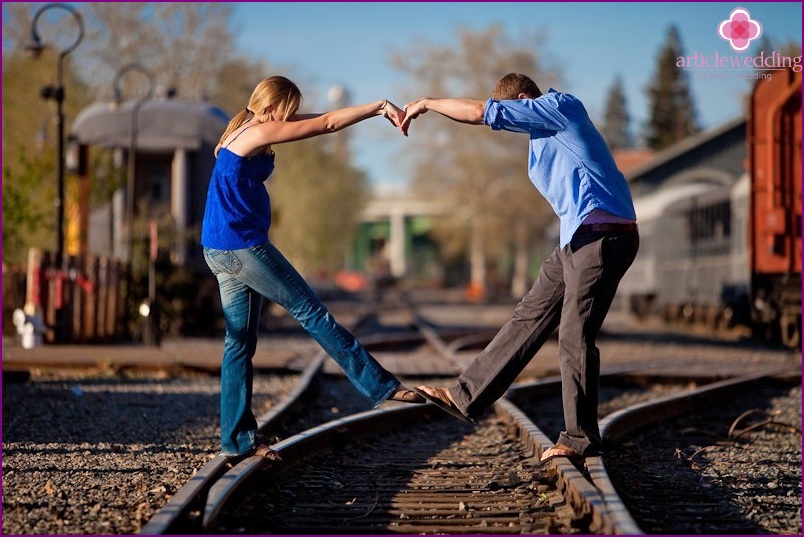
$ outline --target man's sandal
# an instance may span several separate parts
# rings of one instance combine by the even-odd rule
[[[408,403],[421,404],[426,403],[426,399],[421,396],[412,390],[408,389],[404,387],[400,387],[388,400],[401,402]]]
[[[442,388],[421,386],[413,389],[416,393],[435,404],[437,407],[455,417],[469,423],[475,423],[474,420],[465,415],[452,401],[448,395],[446,389]],[[425,389],[433,390],[433,394],[428,393]]]
[[[539,462],[535,465],[538,467],[542,467],[552,460],[558,458],[566,458],[572,461],[582,460],[582,455],[568,447],[560,444],[557,444],[544,451]]]

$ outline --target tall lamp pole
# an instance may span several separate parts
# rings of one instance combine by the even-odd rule
[[[155,82],[153,74],[138,63],[129,63],[120,68],[114,79],[114,89],[115,101],[119,103],[123,101],[121,81],[125,74],[132,72],[137,72],[146,77],[148,84],[146,94],[133,102],[130,119],[130,143],[128,152],[127,171],[126,217],[128,225],[128,261],[133,262],[134,226],[137,141],[138,137],[139,110],[154,94]],[[156,258],[155,223],[151,221],[151,247],[149,251],[149,278],[147,308],[144,338],[144,342],[148,345],[155,345],[157,341],[155,317],[155,266]],[[139,313],[143,314],[143,306],[141,305]]]
[[[61,267],[64,249],[64,186],[65,181],[64,132],[64,121],[63,104],[65,97],[65,93],[63,85],[63,64],[65,57],[77,47],[84,37],[84,25],[83,18],[79,12],[69,5],[61,3],[50,3],[41,7],[34,16],[32,23],[30,42],[25,48],[38,56],[46,46],[42,42],[38,29],[38,25],[40,18],[44,12],[56,8],[61,9],[73,16],[78,26],[78,33],[74,41],[63,49],[59,54],[57,62],[56,86],[46,86],[41,89],[41,96],[48,100],[54,100],[57,105],[57,194],[54,202],[57,213],[57,227],[56,264]]]
[[[135,101],[132,107],[130,121],[130,140],[127,163],[126,219],[128,226],[127,254],[129,262],[133,260],[134,222],[135,204],[136,160],[138,131],[138,117],[140,108],[153,97],[155,82],[152,73],[137,63],[129,63],[120,68],[114,79],[114,87],[115,101],[119,103],[123,101],[122,90],[120,86],[123,76],[127,73],[135,71],[140,73],[146,77],[148,82],[146,95]]]

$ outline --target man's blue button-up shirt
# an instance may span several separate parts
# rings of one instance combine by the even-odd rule
[[[623,175],[617,168],[610,151],[604,140],[592,123],[582,103],[575,96],[550,90],[546,94],[534,99],[496,101],[490,98],[484,106],[484,122],[493,129],[527,133],[530,137],[528,175],[535,186],[550,204],[560,220],[560,244],[562,248],[568,244],[578,227],[593,210],[599,209],[625,219],[635,220],[636,216],[629,187]]]

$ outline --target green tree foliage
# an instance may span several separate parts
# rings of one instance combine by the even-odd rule
[[[360,212],[367,195],[367,184],[365,175],[351,166],[341,153],[333,150],[339,145],[327,144],[326,137],[318,137],[276,147],[277,168],[269,181],[269,190],[272,199],[273,219],[271,231],[271,239],[299,270],[308,276],[325,275],[332,276],[335,271],[343,267],[344,257],[356,229]],[[328,136],[333,137],[343,136],[347,133],[339,132]]]
[[[685,55],[678,30],[674,25],[668,29],[666,41],[657,58],[656,71],[647,90],[649,105],[649,116],[646,139],[648,146],[653,149],[660,150],[699,131],[696,111],[688,81],[684,70],[677,67],[677,59]]]
[[[3,109],[3,168],[2,183],[3,205],[3,262],[18,263],[26,259],[28,249],[32,247],[51,249],[55,247],[56,212],[54,201],[57,185],[56,176],[57,118],[55,102],[43,100],[40,94],[41,87],[55,84],[56,54],[48,49],[36,61],[18,50],[3,53],[2,105]],[[69,58],[65,61],[63,83],[67,97],[64,104],[65,121],[69,122],[89,100],[87,89],[73,75],[72,64]],[[69,175],[64,182],[69,182]]]
[[[601,133],[605,139],[611,150],[626,148],[632,146],[632,139],[630,131],[630,117],[628,113],[626,99],[623,84],[622,77],[618,75],[610,89],[607,96],[606,101],[603,124],[601,128]]]
[[[495,132],[483,127],[468,127],[430,113],[414,121],[409,132],[414,171],[413,185],[423,196],[443,199],[454,204],[455,210],[436,225],[435,234],[447,256],[469,256],[472,284],[484,290],[490,286],[491,273],[507,274],[512,257],[528,256],[528,250],[540,241],[545,224],[552,220],[553,214],[526,177],[527,136],[505,132]],[[530,75],[544,92],[557,81],[557,73],[546,65],[539,53],[541,41],[529,35],[516,38],[506,35],[498,25],[482,30],[459,29],[453,42],[443,45],[419,42],[394,58],[395,64],[408,74],[414,85],[412,96],[488,98],[496,81],[508,72],[521,72]],[[519,263],[520,270],[526,270],[528,265]],[[513,280],[523,280],[520,273]]]
[[[181,99],[202,100],[221,86],[229,86],[231,80],[220,77],[222,68],[235,59],[233,38],[228,28],[232,8],[225,3],[207,2],[133,2],[119,3],[93,2],[88,4],[90,28],[87,34],[87,77],[98,82],[100,86],[110,92],[115,73],[124,65],[134,62],[143,66],[153,73],[161,91],[172,88]]]

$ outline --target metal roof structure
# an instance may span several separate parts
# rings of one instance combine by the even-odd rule
[[[222,110],[210,104],[176,100],[153,100],[140,105],[136,115],[136,140],[137,150],[147,151],[170,152],[176,149],[197,150],[204,145],[215,146],[218,142],[229,121],[229,116]],[[96,102],[83,110],[72,123],[71,136],[83,145],[93,145],[105,147],[129,147],[131,139],[135,102],[126,102],[118,105],[113,102]]]

